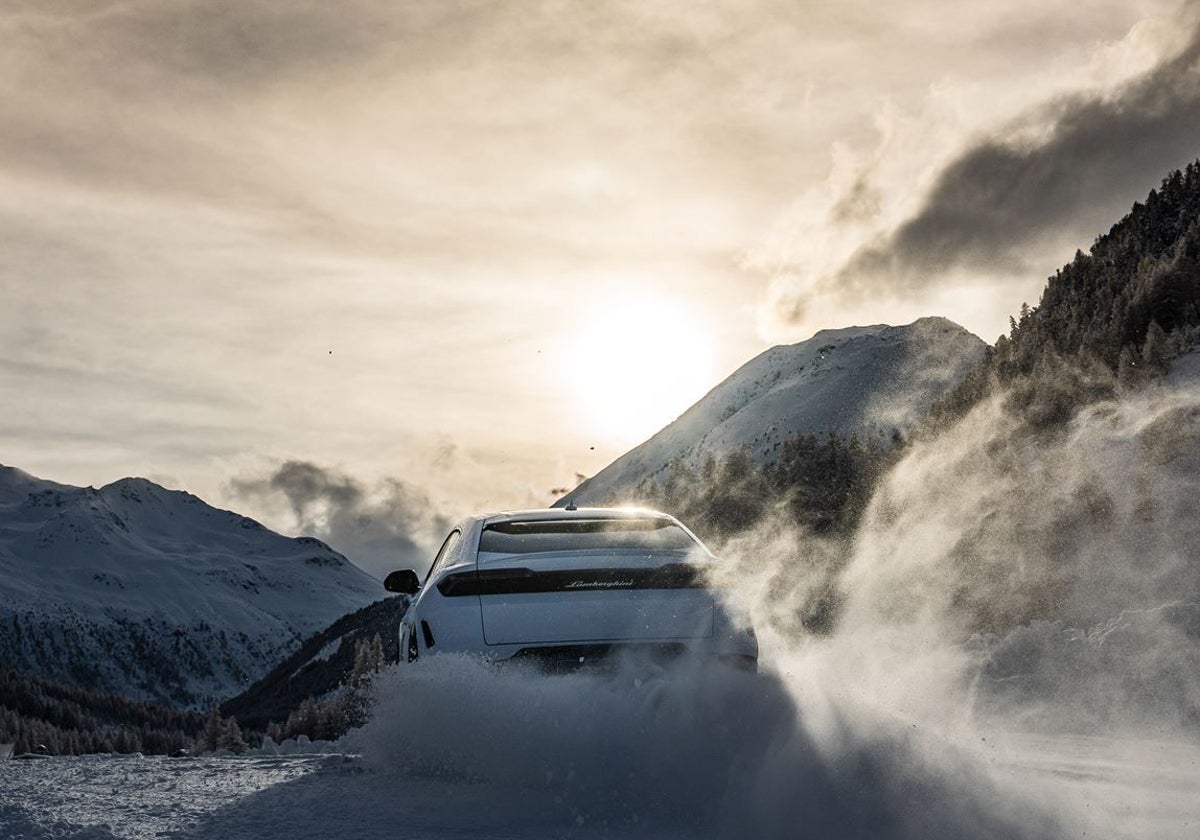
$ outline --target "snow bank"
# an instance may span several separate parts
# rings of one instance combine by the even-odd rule
[[[1090,627],[1074,627],[1061,621],[1037,621],[1004,635],[974,638],[969,646],[981,662],[976,688],[975,716],[985,720],[1006,719],[1022,730],[1061,733],[1136,733],[1149,737],[1173,739],[1179,733],[1193,734],[1200,719],[1200,675],[1197,671],[1197,649],[1200,644],[1200,601],[1179,601],[1148,609],[1125,610],[1113,618]]]

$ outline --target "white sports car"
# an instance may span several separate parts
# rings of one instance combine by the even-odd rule
[[[757,668],[758,644],[748,619],[734,617],[707,586],[707,567],[717,561],[701,542],[673,517],[653,511],[632,509],[552,509],[472,517],[451,530],[422,583],[414,570],[393,571],[384,581],[386,590],[415,596],[400,627],[400,658],[403,663],[441,652],[470,652],[495,660],[527,661],[547,671],[573,669],[609,660],[610,654],[634,650],[660,661],[692,652],[750,670]]]

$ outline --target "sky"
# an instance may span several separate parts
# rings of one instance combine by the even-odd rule
[[[811,2],[639,0],[347,0],[341,3],[258,0],[0,0],[0,461],[55,480],[87,486],[139,474],[250,514],[281,530],[318,530],[398,511],[436,532],[447,515],[542,504],[655,432],[758,351],[830,328],[944,315],[993,342],[1023,301],[1035,303],[1048,275],[1095,239],[1172,170],[1200,156],[1199,4],[1165,0]]]

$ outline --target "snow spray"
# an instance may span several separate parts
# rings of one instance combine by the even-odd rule
[[[1084,832],[1133,837],[1146,828],[1112,821],[1119,807],[1064,801],[1019,739],[1040,733],[1061,757],[1070,737],[1180,738],[1200,721],[1200,562],[1200,390],[1163,386],[1082,410],[1064,429],[1032,430],[997,397],[980,405],[954,427],[914,445],[881,482],[853,538],[833,543],[773,523],[719,547],[727,568],[714,583],[734,607],[753,614],[763,652],[758,675],[687,661],[663,670],[631,662],[612,673],[547,677],[458,657],[435,657],[379,679],[376,715],[360,736],[367,765],[384,772],[462,784],[502,785],[513,808],[556,807],[583,825],[602,825],[630,836],[908,838],[1059,837]],[[839,606],[830,632],[814,636],[798,621],[799,606],[832,581]]]

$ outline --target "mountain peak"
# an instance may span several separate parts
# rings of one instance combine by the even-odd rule
[[[26,472],[15,467],[0,464],[0,488],[14,488],[19,487],[32,486],[38,482],[38,479]]]
[[[943,317],[924,317],[904,326],[874,325],[821,330],[805,341],[773,347],[746,363],[672,423],[568,494],[577,504],[619,501],[643,480],[659,474],[671,460],[679,459],[694,466],[709,455],[718,457],[745,446],[759,463],[770,463],[786,438],[809,434],[855,434],[867,441],[885,441],[908,430],[935,399],[963,379],[982,357],[987,344],[963,328]]]
[[[148,479],[141,477],[125,477],[112,482],[105,486],[120,487],[131,487],[140,489],[144,488],[165,489],[160,485]]]
[[[146,478],[138,477],[127,477],[119,479],[101,487],[98,492],[112,504],[119,504],[118,500],[127,501],[136,504],[165,504],[172,500],[183,501],[198,501],[195,497],[181,491],[171,490]]]

